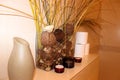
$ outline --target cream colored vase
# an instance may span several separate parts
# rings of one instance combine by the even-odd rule
[[[16,37],[14,39],[14,46],[8,62],[8,72],[9,80],[33,80],[34,71],[35,69],[34,62],[31,52],[29,45],[29,43],[23,39]]]

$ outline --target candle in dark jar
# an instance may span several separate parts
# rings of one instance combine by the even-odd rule
[[[74,58],[72,57],[64,57],[63,60],[63,64],[65,68],[73,68],[74,66]]]
[[[74,59],[76,63],[81,63],[82,61],[82,57],[75,57]]]
[[[62,65],[56,65],[55,68],[55,72],[58,73],[63,73],[64,71],[64,66]]]

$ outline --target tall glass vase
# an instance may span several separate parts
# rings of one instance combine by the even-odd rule
[[[61,53],[59,44],[57,42],[56,37],[54,33],[53,31],[52,33],[52,30],[47,29],[54,26],[50,25],[45,27],[47,28],[45,29],[40,33],[38,31],[36,34],[36,65],[37,67],[46,71],[49,71],[53,69],[56,63],[58,63],[58,59],[60,59]]]
[[[65,25],[67,26],[65,30],[67,31],[64,31],[64,29],[51,29],[55,27],[52,25],[48,25],[50,26],[46,26],[45,29],[43,29],[41,33],[36,33],[36,66],[41,69],[48,71],[52,70],[56,64],[62,64],[63,58],[63,57],[68,56],[73,54],[71,54],[72,52],[71,53],[72,49],[71,51],[72,46],[72,42],[70,40],[69,42],[69,37],[71,36],[73,32],[73,28],[70,28],[74,26],[69,25]]]

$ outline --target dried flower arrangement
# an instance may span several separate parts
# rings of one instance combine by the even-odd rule
[[[36,66],[47,71],[51,70],[54,66],[54,64],[60,64],[61,62],[62,57],[67,56],[72,56],[73,54],[74,47],[72,45],[72,41],[76,32],[78,31],[80,27],[79,25],[86,24],[94,25],[98,25],[94,20],[87,20],[85,16],[86,16],[86,14],[92,6],[99,4],[102,1],[98,0],[29,0],[29,1],[33,15],[33,16],[30,15],[14,8],[12,8],[2,4],[0,4],[0,6],[13,10],[17,11],[24,14],[25,15],[7,14],[0,14],[3,15],[19,16],[29,18],[34,20],[35,21],[36,29],[36,37],[37,41],[36,52]],[[90,26],[91,29],[95,32],[96,32],[93,27]],[[101,28],[99,26],[97,27]]]

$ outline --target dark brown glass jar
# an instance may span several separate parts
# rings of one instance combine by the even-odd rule
[[[63,60],[63,64],[65,68],[74,68],[75,63],[74,62],[74,58],[72,57],[64,57]]]

